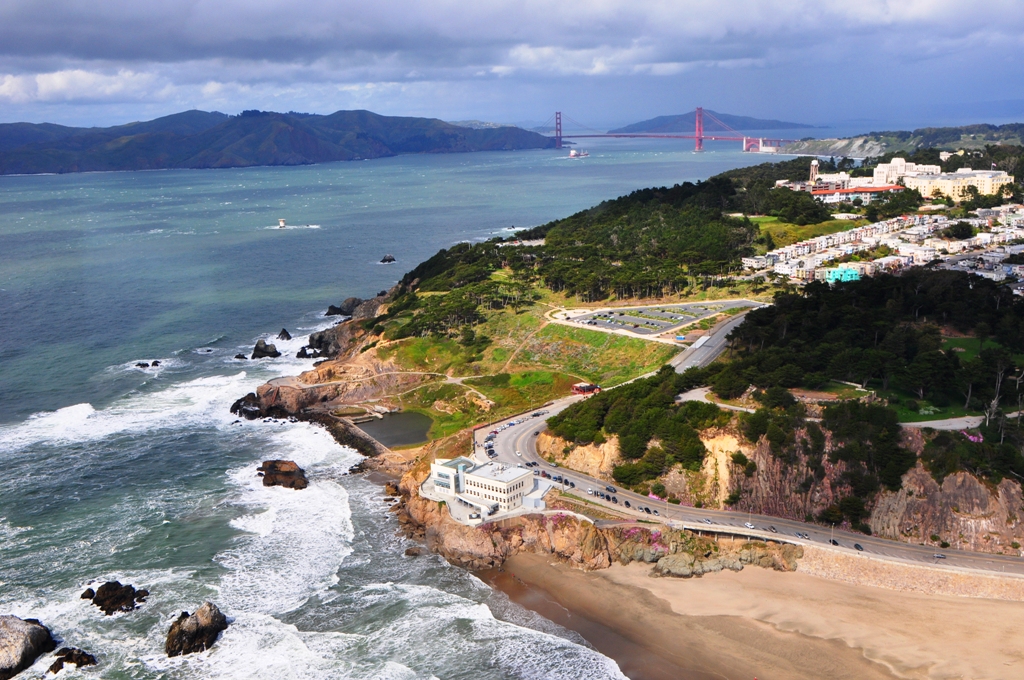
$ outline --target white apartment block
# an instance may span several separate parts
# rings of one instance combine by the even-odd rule
[[[996,194],[1004,185],[1012,184],[1015,178],[1003,171],[989,170],[973,170],[969,168],[961,168],[954,173],[921,174],[916,176],[909,176],[904,179],[905,186],[909,189],[915,189],[925,197],[931,197],[940,194],[958,201],[965,199],[968,195],[968,187],[974,186],[980,194],[987,195]]]

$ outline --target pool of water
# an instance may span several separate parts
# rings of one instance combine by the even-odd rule
[[[427,434],[432,424],[432,420],[427,416],[418,412],[405,411],[384,415],[382,419],[376,419],[359,425],[360,428],[386,446],[391,447],[408,446],[427,442]]]

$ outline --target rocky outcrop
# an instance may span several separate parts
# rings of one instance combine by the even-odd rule
[[[227,629],[228,625],[226,617],[213,603],[206,602],[191,615],[187,612],[182,612],[178,619],[173,623],[168,633],[165,648],[166,655],[171,657],[204,651],[212,646],[221,632]]]
[[[281,486],[286,488],[299,490],[304,489],[308,486],[308,481],[303,470],[294,461],[280,460],[268,460],[256,469],[263,478],[263,486]]]
[[[273,344],[268,344],[265,340],[261,339],[257,341],[257,342],[251,355],[250,359],[269,358],[276,358],[281,356],[281,354]]]
[[[383,264],[390,264],[396,262],[396,258],[391,254],[387,254],[379,261]]]
[[[989,487],[970,474],[963,472],[947,476],[940,485],[920,464],[903,476],[902,488],[898,492],[882,491],[876,501],[869,521],[873,534],[908,542],[938,545],[944,542],[957,549],[1021,555],[1020,545],[1024,544],[1024,502],[1020,482],[1008,479]]]
[[[330,305],[325,315],[326,316],[335,316],[339,315],[344,316],[351,316],[356,308],[364,301],[360,298],[354,297],[349,297],[342,302],[340,306]]]
[[[0,618],[0,680],[8,680],[32,665],[38,657],[55,649],[56,645],[49,630],[35,619],[23,619],[3,614]]]
[[[287,341],[291,340],[292,338],[287,329],[283,328],[280,332],[277,337],[278,340]]]
[[[418,470],[403,477],[401,484],[403,502],[391,507],[407,535],[424,540],[428,548],[456,565],[476,569],[500,566],[510,555],[525,552],[549,555],[579,569],[590,570],[607,568],[613,563],[641,562],[656,565],[657,574],[668,576],[696,576],[725,568],[738,569],[748,564],[787,571],[794,570],[802,550],[797,546],[768,542],[754,542],[700,537],[690,532],[651,527],[638,524],[625,524],[600,527],[576,515],[557,513],[525,515],[475,527],[463,525],[452,519],[445,505],[419,496],[417,487],[425,472]]]
[[[97,663],[95,656],[76,648],[69,648],[65,647],[60,649],[56,655],[57,658],[49,668],[47,672],[55,674],[62,670],[65,664],[72,664],[78,667],[96,665]]]
[[[136,590],[132,584],[123,585],[117,581],[111,581],[103,584],[95,590],[89,588],[81,594],[81,598],[90,600],[108,616],[118,612],[126,612],[135,610],[138,603],[144,603],[149,594],[148,590]]]
[[[593,444],[583,446],[571,445],[563,439],[556,437],[545,431],[538,436],[537,443],[538,452],[544,457],[552,459],[566,467],[609,482],[613,481],[612,472],[615,466],[623,462],[618,447],[618,438],[614,435],[601,445]]]

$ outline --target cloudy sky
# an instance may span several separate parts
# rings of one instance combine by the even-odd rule
[[[190,108],[236,113],[247,108],[325,113],[340,109],[365,108],[386,114],[541,123],[557,109],[586,124],[601,127],[705,107],[718,111],[849,128],[1024,120],[1024,2],[1018,0],[504,0],[163,0],[3,0],[0,4],[0,122],[26,121],[102,125],[145,119]]]

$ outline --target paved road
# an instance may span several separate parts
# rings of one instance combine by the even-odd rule
[[[787,519],[729,511],[702,509],[672,505],[619,488],[612,494],[619,502],[613,503],[587,494],[588,489],[604,491],[608,483],[565,468],[556,468],[541,458],[537,452],[536,443],[539,434],[546,429],[545,420],[585,397],[573,396],[557,400],[541,410],[548,412],[543,416],[524,416],[514,419],[517,424],[504,426],[495,439],[496,460],[514,466],[534,462],[540,463],[535,469],[561,476],[576,487],[561,485],[565,490],[598,505],[644,519],[680,521],[687,529],[720,530],[763,538],[784,538],[792,543],[828,546],[832,538],[838,542],[837,550],[863,554],[894,561],[1024,575],[1024,559],[953,550],[939,550],[933,547],[907,544],[857,533],[829,529],[821,526]],[[724,347],[724,338],[739,320],[731,320],[715,329],[714,338],[723,340],[711,346],[718,351],[712,357],[705,354],[691,357],[692,365],[703,365],[694,362],[711,362]],[[476,455],[481,460],[487,460],[482,446],[487,430],[505,425],[510,421],[503,421],[494,427],[479,430],[476,435]],[[944,559],[935,558],[936,553],[947,555]],[[860,552],[853,547],[857,543],[864,549]],[[808,538],[798,539],[796,533],[804,534]],[[650,514],[637,508],[650,508]],[[754,530],[746,527],[747,523],[753,524]],[[631,507],[625,508],[627,500]]]
[[[691,347],[668,362],[680,373],[691,367],[703,367],[708,365],[722,353],[727,345],[727,335],[744,321],[746,311],[721,323],[714,328],[708,340],[699,347]]]

